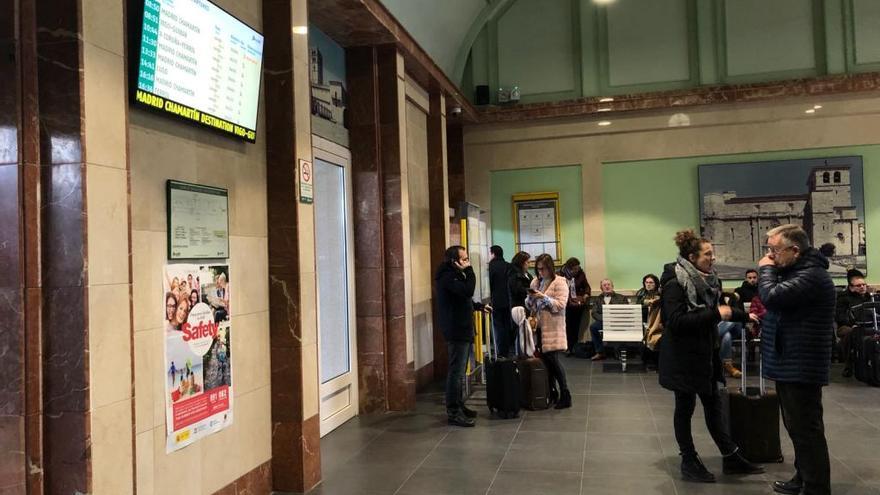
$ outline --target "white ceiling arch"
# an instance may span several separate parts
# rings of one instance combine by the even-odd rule
[[[469,51],[475,39],[485,24],[514,0],[381,0],[384,5],[432,58],[455,84],[460,84]]]

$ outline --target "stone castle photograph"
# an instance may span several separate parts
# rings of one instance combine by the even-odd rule
[[[702,234],[713,243],[717,260],[716,268],[723,279],[740,279],[747,268],[754,268],[758,260],[766,254],[766,232],[777,226],[790,223],[802,225],[810,236],[812,245],[826,253],[831,264],[830,270],[833,276],[845,276],[846,270],[856,267],[866,273],[866,255],[862,165],[862,158],[858,156],[808,159],[750,163],[701,165],[699,171]]]

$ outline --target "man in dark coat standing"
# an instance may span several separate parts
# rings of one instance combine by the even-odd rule
[[[833,282],[827,271],[829,264],[826,258],[810,245],[806,232],[798,225],[783,225],[768,231],[768,254],[759,261],[759,295],[768,312],[763,319],[762,341],[763,371],[766,378],[775,380],[784,424],[794,445],[796,473],[791,481],[774,481],[774,490],[780,493],[811,495],[830,495],[830,463],[824,428],[822,397],[822,387],[829,383],[829,376],[835,307],[835,291]]]
[[[461,246],[452,246],[446,250],[445,259],[438,268],[435,277],[438,320],[447,343],[448,357],[448,367],[446,389],[446,406],[449,425],[471,427],[475,425],[476,411],[467,408],[463,403],[462,385],[474,337],[473,310],[492,309],[472,300],[476,283],[476,277],[465,248]]]
[[[490,249],[491,259],[488,265],[488,270],[491,299],[493,310],[493,334],[499,356],[510,357],[515,351],[515,337],[511,311],[511,299],[508,284],[510,264],[504,260],[503,249],[497,245],[492,245]]]

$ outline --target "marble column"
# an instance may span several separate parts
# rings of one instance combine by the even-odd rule
[[[0,0],[0,268],[0,347],[3,351],[0,360],[0,431],[0,493],[25,493],[27,476],[25,420],[26,412],[25,370],[26,366],[25,321],[24,314],[25,302],[24,229],[22,221],[22,194],[25,159],[23,155],[21,65],[20,56],[23,44],[17,25],[19,17],[15,2]]]
[[[411,344],[408,334],[411,312],[408,269],[409,249],[406,189],[405,132],[405,77],[402,58],[393,44],[376,47],[350,47],[346,53],[349,94],[349,125],[353,172],[355,259],[356,305],[360,407],[362,413],[395,410],[408,410],[415,406],[415,374],[410,355]]]
[[[430,237],[430,261],[432,268],[443,259],[445,251],[449,244],[449,216],[448,212],[449,198],[447,155],[446,114],[445,98],[440,90],[434,89],[430,93],[430,111],[428,117],[428,162]],[[439,312],[433,311],[433,380],[441,380],[445,378],[448,366],[448,358],[446,344],[438,320]],[[436,300],[435,288],[432,284],[432,297]]]
[[[274,490],[284,492],[306,492],[321,480],[320,455],[319,381],[317,362],[317,325],[314,229],[314,211],[311,205],[299,203],[298,159],[311,160],[311,143],[308,52],[307,36],[293,33],[294,26],[308,26],[307,0],[263,0],[263,13],[266,42],[264,73],[267,107],[266,115],[267,183],[269,269],[272,443],[272,477]]]

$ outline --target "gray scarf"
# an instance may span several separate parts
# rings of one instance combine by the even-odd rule
[[[684,258],[679,256],[675,266],[676,278],[680,285],[684,288],[687,295],[689,311],[700,308],[715,308],[718,304],[720,296],[721,290],[720,282],[716,273],[703,274],[689,261]]]

